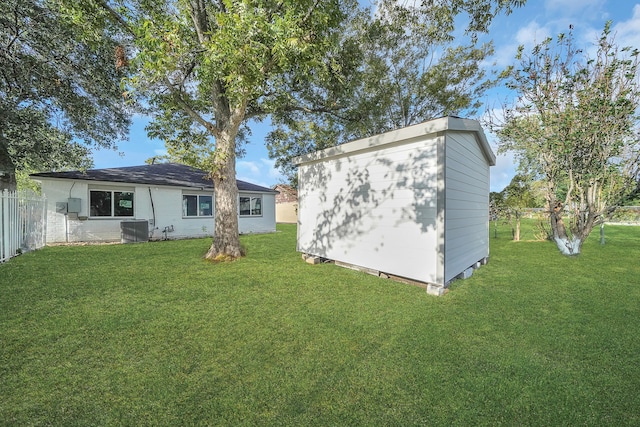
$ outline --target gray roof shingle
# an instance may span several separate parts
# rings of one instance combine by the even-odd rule
[[[207,178],[207,172],[185,165],[173,163],[156,164],[116,168],[94,169],[83,171],[49,172],[35,173],[30,175],[33,179],[44,178],[73,179],[81,180],[126,183],[150,185],[159,185],[213,189],[213,181]],[[275,190],[236,179],[238,191],[247,191],[276,193]]]

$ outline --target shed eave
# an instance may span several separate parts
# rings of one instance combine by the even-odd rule
[[[475,133],[477,139],[488,162],[491,166],[495,165],[496,157],[491,148],[478,121],[469,119],[447,116],[398,129],[343,144],[297,157],[292,159],[293,164],[297,166],[302,164],[326,159],[338,156],[346,155],[396,142],[447,131],[463,131]]]

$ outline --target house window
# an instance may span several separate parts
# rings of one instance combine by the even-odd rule
[[[134,217],[134,193],[130,191],[95,190],[90,190],[90,217]]]
[[[262,196],[239,196],[239,206],[240,216],[262,216]]]
[[[211,217],[213,213],[213,201],[212,196],[206,195],[183,195],[182,203],[183,217]]]

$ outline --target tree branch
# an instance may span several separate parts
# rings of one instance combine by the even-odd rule
[[[310,114],[321,113],[329,114],[340,119],[344,120],[348,120],[348,117],[336,113],[344,109],[341,107],[311,107],[300,105],[295,105],[291,104],[278,108],[278,112],[288,113],[293,112],[301,112]],[[271,113],[270,111],[258,108],[247,113],[245,117],[248,119],[254,117],[267,115]]]
[[[173,86],[167,77],[165,77],[164,82],[166,86],[169,90],[174,98],[174,99],[182,108],[192,119],[200,124],[216,138],[218,138],[221,131],[217,128],[210,122],[206,120],[187,103],[182,96],[181,92]]]
[[[203,0],[192,0],[189,2],[190,10],[190,14],[200,43],[204,43],[206,41],[210,38],[208,34],[210,30],[209,22],[207,18],[206,7]]]
[[[97,2],[114,20],[120,24],[122,28],[128,32],[131,36],[137,37],[133,29],[122,15],[115,11],[112,7],[107,4],[106,0],[97,0]]]
[[[310,18],[313,12],[318,6],[320,2],[320,0],[316,0],[305,16],[303,18],[301,22],[302,24],[306,24],[307,22]]]

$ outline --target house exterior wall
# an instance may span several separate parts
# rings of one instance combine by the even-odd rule
[[[46,180],[42,180],[42,192],[48,198],[47,215],[47,243],[71,242],[82,241],[77,236],[84,233],[81,221],[69,221],[68,216],[61,212],[57,211],[57,203],[66,203],[69,197],[74,198],[86,199],[88,195],[88,187],[86,183],[67,180],[52,181]],[[81,204],[81,212],[76,215],[79,217],[84,217],[88,216],[88,206],[85,204]]]
[[[152,240],[167,238],[187,238],[213,236],[214,228],[214,216],[198,217],[183,217],[182,208],[182,196],[186,194],[191,195],[214,195],[211,191],[179,187],[136,185],[131,184],[58,179],[42,179],[42,191],[48,197],[47,218],[47,243],[105,241],[120,241],[121,235],[120,222],[135,219],[149,221],[149,235]],[[134,217],[100,218],[91,217],[89,210],[89,193],[92,188],[97,190],[134,191]],[[259,217],[239,217],[239,233],[275,232],[275,198],[273,193],[241,193],[239,194],[261,194],[263,201],[263,215]],[[81,211],[77,214],[71,213],[65,214],[57,211],[56,202],[66,203],[69,197],[81,199]]]
[[[263,203],[261,216],[249,217],[239,216],[239,232],[242,234],[275,232],[276,217],[275,202],[275,193],[258,193],[240,192],[240,195],[255,196],[262,196]]]
[[[298,251],[354,265],[426,282],[436,282],[439,236],[442,230],[437,223],[437,136],[413,138],[374,149],[365,149],[354,153],[301,164],[299,170]]]
[[[298,206],[298,202],[288,202],[276,203],[276,223],[290,223],[294,224],[297,223],[298,217],[297,218]]]
[[[445,264],[444,281],[447,282],[471,266],[489,255],[489,225],[488,221],[489,203],[489,165],[473,134],[460,132],[447,132],[445,147],[445,207],[444,211],[445,225]]]
[[[288,185],[282,184],[278,184],[273,189],[279,192],[275,195],[276,207],[276,223],[297,223],[298,203],[298,199],[297,190]]]

